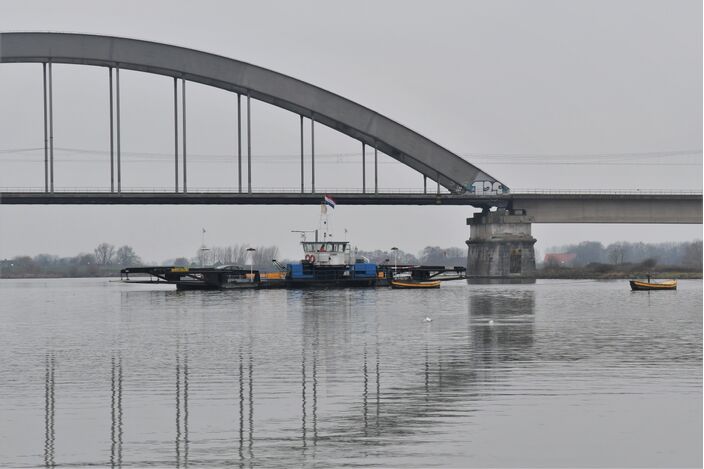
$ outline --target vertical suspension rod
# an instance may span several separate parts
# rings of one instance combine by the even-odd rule
[[[374,153],[374,191],[376,195],[378,192],[378,160],[376,144],[375,142]]]
[[[303,115],[300,115],[300,144],[301,166],[301,193],[304,193],[304,126]]]
[[[47,122],[48,118],[47,113],[47,88],[46,63],[42,63],[43,69],[43,107],[44,129],[44,170],[45,192],[49,192],[48,171],[48,124]]]
[[[362,142],[362,192],[366,194],[366,146],[364,142]]]
[[[251,177],[252,173],[251,168],[251,101],[250,96],[248,91],[247,98],[247,153],[248,187],[248,193],[252,193]]]
[[[178,95],[177,90],[177,79],[175,76],[173,79],[174,88],[173,92],[174,104],[174,139],[175,175],[174,173],[175,181],[175,192],[178,192],[178,106],[177,99]]]
[[[52,65],[50,61],[48,67],[48,88],[49,100],[48,104],[49,110],[49,166],[50,192],[54,192],[54,155],[53,132],[53,88]]]
[[[183,172],[183,193],[187,192],[187,156],[186,133],[186,81],[182,78],[181,83],[182,81],[182,138]]]
[[[311,117],[311,161],[312,165],[311,188],[311,192],[315,194],[315,148],[314,129],[314,125],[315,121],[313,117]]]
[[[120,115],[121,111],[120,98],[120,90],[119,67],[115,67],[115,72],[116,88],[115,92],[116,104],[116,131],[117,173],[117,193],[121,192],[121,128]]]
[[[109,75],[109,110],[110,118],[109,116],[110,134],[110,191],[114,193],[114,125],[113,118],[114,112],[113,107],[113,74],[112,67],[108,67]]]
[[[238,190],[241,194],[242,190],[242,149],[241,114],[241,94],[237,93],[237,124],[238,146]]]

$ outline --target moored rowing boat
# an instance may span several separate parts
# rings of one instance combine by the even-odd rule
[[[392,288],[403,288],[407,289],[416,288],[422,289],[433,288],[440,288],[440,281],[423,281],[401,280],[394,280],[390,282]]]
[[[658,290],[676,290],[677,286],[677,280],[670,280],[662,282],[653,282],[645,281],[631,280],[629,283],[633,291]]]

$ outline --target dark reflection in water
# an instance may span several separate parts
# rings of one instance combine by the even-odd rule
[[[225,466],[252,467],[347,466],[458,466],[567,465],[618,466],[630,463],[668,466],[667,454],[686,455],[673,462],[698,463],[698,455],[688,450],[702,433],[690,419],[701,394],[701,289],[669,298],[638,296],[596,285],[565,300],[564,293],[541,285],[479,288],[463,286],[432,292],[402,292],[386,290],[219,292],[125,291],[91,287],[66,307],[50,306],[51,316],[35,312],[53,333],[16,341],[17,332],[0,334],[0,353],[5,344],[18,351],[18,366],[3,360],[0,366],[0,411],[12,413],[7,423],[0,423],[0,443],[14,435],[9,430],[41,394],[41,386],[27,370],[44,377],[44,465],[99,465],[122,466]],[[41,450],[9,448],[0,450],[0,466],[41,465]],[[688,430],[672,439],[637,422],[650,413],[664,427]],[[570,436],[582,431],[604,449],[596,453]],[[655,449],[645,458],[629,459],[644,442]],[[643,358],[643,351],[668,348],[665,356],[651,352],[652,359]],[[118,336],[112,351],[104,349],[105,338]],[[61,382],[60,408],[55,405],[55,382]],[[10,328],[24,320],[19,315],[4,319]],[[62,422],[57,446],[55,417]],[[115,306],[109,313],[100,313],[105,304]],[[594,305],[597,291],[606,299]],[[92,439],[90,445],[72,434]]]
[[[239,371],[238,375],[239,381],[239,448],[238,452],[240,461],[244,461],[244,390],[244,364],[241,344],[238,352],[239,360]]]
[[[376,390],[375,397],[376,395],[375,416],[375,421],[376,435],[379,436],[380,432],[379,420],[380,412],[380,359],[379,350],[378,335],[377,333],[376,354],[376,365],[375,369],[376,385]]]
[[[247,460],[252,461],[254,457],[254,408],[255,404],[254,389],[254,360],[252,352],[251,338],[247,347],[247,359],[245,363],[242,343],[238,348],[238,420],[238,430],[237,434],[238,448],[237,452],[238,456],[238,465],[242,468]],[[245,426],[245,413],[247,422]]]
[[[302,373],[301,385],[302,391],[302,440],[303,448],[307,447],[306,428],[306,421],[307,417],[306,410],[306,386],[307,382],[306,367],[306,355],[305,342],[303,342],[301,367]]]
[[[387,444],[379,441],[365,441],[369,436],[370,399],[372,399],[375,435],[407,435],[424,429],[428,418],[432,419],[454,401],[480,398],[474,388],[490,381],[491,364],[520,357],[533,342],[533,310],[535,305],[534,292],[528,291],[513,296],[473,295],[469,302],[469,344],[456,342],[450,350],[442,343],[432,344],[425,340],[423,346],[422,380],[421,389],[413,381],[392,387],[387,392],[387,400],[382,400],[380,372],[382,359],[378,333],[375,339],[374,380],[371,384],[367,341],[363,344],[361,356],[361,423],[354,416],[342,415],[330,421],[337,436],[366,445]],[[319,312],[305,313],[302,332],[301,373],[301,437],[303,449],[311,441],[314,447],[318,445],[318,362],[321,326],[326,336],[332,338],[339,334],[340,321]],[[240,465],[254,460],[254,406],[254,360],[251,336],[246,345],[246,360],[241,342],[238,349],[238,454]],[[187,340],[179,337],[176,344],[175,363],[175,463],[177,467],[189,465],[189,348]],[[118,353],[112,359],[112,428],[111,465],[122,467],[122,356]],[[51,384],[47,381],[47,393],[50,412],[47,445],[53,457],[53,357],[47,360],[47,376],[51,378]],[[303,301],[314,310],[319,298],[307,294]],[[351,315],[350,305],[346,297],[343,301],[343,319]],[[412,376],[415,370],[408,368],[406,375]],[[359,440],[357,433],[361,427],[362,433]],[[420,397],[424,405],[417,404]],[[369,392],[373,384],[375,392]]]
[[[182,341],[178,339],[176,347],[176,366],[175,370],[176,376],[175,392],[176,422],[175,454],[176,458],[175,464],[178,468],[183,464],[184,468],[188,466],[188,455],[189,447],[188,424],[188,345],[186,341],[182,346]]]
[[[120,352],[116,352],[111,359],[111,440],[110,463],[111,467],[122,467],[123,431],[122,385],[123,381],[122,366],[122,357]]]
[[[313,446],[317,446],[318,440],[318,417],[317,413],[318,399],[318,373],[319,323],[317,318],[306,318],[305,324],[313,329],[311,334],[303,334],[301,340],[301,432],[302,446],[304,450],[307,448],[309,439],[311,438],[308,434],[309,426],[311,426],[312,434],[312,441]],[[307,370],[306,365],[307,361],[312,362]],[[312,389],[308,390],[309,382]],[[310,409],[310,417],[309,414],[308,409]],[[310,354],[312,357],[308,358]],[[308,375],[310,372],[310,379]]]
[[[367,356],[367,345],[365,342],[364,346],[363,359],[363,364],[364,388],[362,396],[363,396],[363,407],[364,429],[364,436],[367,437],[368,435],[367,431],[368,429],[368,408],[367,404],[368,396],[368,379]]]
[[[423,345],[423,359],[420,373],[411,367],[404,370],[408,376],[421,375],[418,381],[411,379],[387,389],[382,402],[379,381],[379,356],[376,363],[376,423],[377,431],[387,436],[384,440],[368,440],[368,382],[367,347],[365,342],[362,352],[363,389],[361,422],[353,416],[339,419],[347,425],[337,427],[334,431],[359,444],[376,446],[394,444],[394,440],[387,438],[392,435],[401,438],[426,433],[433,423],[439,423],[453,413],[454,405],[472,403],[469,413],[479,409],[482,400],[486,398],[484,388],[497,380],[495,376],[505,362],[529,357],[534,338],[534,317],[535,299],[533,291],[521,291],[509,296],[497,295],[493,292],[481,293],[471,296],[468,305],[469,314],[467,342],[446,343],[426,340]],[[364,430],[358,438],[356,433],[359,426]]]
[[[248,395],[249,411],[248,419],[249,427],[249,431],[248,435],[249,439],[248,451],[250,460],[254,459],[254,454],[253,450],[254,446],[254,406],[253,383],[253,378],[254,364],[252,352],[252,343],[250,339],[248,350],[248,377],[249,391]]]
[[[52,352],[45,356],[45,432],[44,455],[44,463],[45,467],[55,467],[54,453],[55,439],[55,425],[54,421],[55,417],[55,354]]]

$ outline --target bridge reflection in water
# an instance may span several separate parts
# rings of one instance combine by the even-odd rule
[[[319,451],[332,452],[344,449],[361,457],[369,452],[398,443],[398,439],[431,432],[434,424],[447,422],[448,417],[471,417],[487,394],[486,388],[500,381],[511,368],[511,362],[529,359],[533,345],[535,296],[531,289],[515,289],[509,293],[489,289],[473,292],[466,300],[467,315],[454,315],[441,334],[447,338],[440,341],[428,325],[421,323],[415,337],[394,337],[388,325],[398,317],[386,317],[381,308],[373,314],[364,314],[379,307],[372,291],[366,296],[345,290],[334,300],[335,306],[319,292],[281,292],[290,304],[299,304],[288,312],[294,316],[300,311],[300,349],[297,393],[288,382],[274,392],[268,387],[285,377],[273,375],[271,357],[255,346],[257,335],[252,329],[238,336],[231,354],[206,358],[222,360],[218,365],[229,369],[233,386],[228,386],[228,395],[217,394],[218,411],[231,414],[231,430],[224,432],[223,443],[231,448],[230,456],[216,461],[242,466],[268,459],[271,449],[283,450],[292,465],[314,458]],[[194,342],[194,331],[179,326],[173,349],[171,392],[175,425],[172,442],[173,459],[161,463],[183,467],[213,463],[213,455],[199,453],[197,459],[192,457],[193,443],[200,447],[212,436],[192,432],[188,421],[213,402],[199,395],[193,402],[194,376],[197,394],[212,380],[208,375],[200,374],[198,368],[211,369],[214,363],[202,360],[205,336]],[[153,463],[125,453],[124,442],[132,429],[138,429],[139,408],[131,408],[132,427],[125,427],[124,399],[134,390],[138,373],[130,375],[130,368],[140,366],[131,359],[124,360],[122,349],[116,349],[110,358],[110,436],[109,461],[101,463],[115,467]],[[55,383],[58,378],[55,351],[50,351],[45,358],[45,467],[56,467],[55,448],[55,409]],[[298,400],[298,438],[277,437],[283,427],[291,430],[291,420],[286,418],[287,406],[279,407],[275,400]],[[182,292],[140,292],[138,300],[141,306],[185,298]],[[139,393],[149,392],[150,381],[139,382]],[[277,357],[289,365],[293,357],[287,347],[287,356]],[[165,450],[161,439],[155,443],[160,454]],[[281,412],[280,418],[271,418],[272,410]],[[255,418],[255,409],[262,409],[263,415]]]

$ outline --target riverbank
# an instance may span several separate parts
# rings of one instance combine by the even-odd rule
[[[637,270],[616,270],[602,271],[583,268],[568,268],[551,268],[539,269],[536,273],[536,279],[600,279],[604,280],[617,279],[647,278],[649,274],[652,279],[703,279],[702,270],[679,269],[675,268],[671,269]]]

